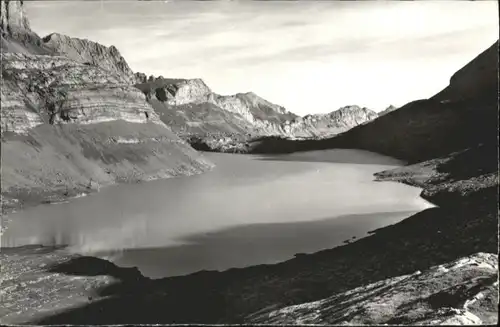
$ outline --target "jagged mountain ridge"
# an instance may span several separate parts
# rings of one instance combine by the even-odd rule
[[[28,135],[29,140],[47,138],[52,154],[67,148],[65,143],[53,144],[57,139],[52,132],[60,129],[59,133],[73,133],[71,139],[79,143],[77,134],[84,130],[67,124],[85,125],[85,129],[105,129],[105,133],[90,139],[99,141],[88,141],[86,136],[80,136],[86,143],[65,154],[61,166],[54,163],[54,169],[46,171],[30,164],[28,169],[5,169],[3,195],[4,209],[45,201],[55,201],[61,198],[92,190],[84,186],[89,179],[104,186],[118,181],[147,179],[178,174],[199,172],[209,168],[211,164],[202,159],[177,137],[181,137],[199,149],[206,150],[233,151],[246,148],[248,140],[270,135],[312,137],[325,136],[324,126],[318,128],[314,124],[317,118],[303,119],[251,93],[242,93],[231,96],[222,96],[214,93],[200,80],[149,78],[140,73],[134,74],[115,46],[107,47],[88,40],[73,38],[54,33],[42,38],[31,30],[22,2],[3,0],[2,4],[2,69],[4,90],[2,90],[2,137],[5,155],[28,144],[27,154],[34,145],[25,140],[19,145],[17,135]],[[181,149],[184,159],[176,160],[166,159],[167,147]],[[158,157],[158,152],[152,153],[153,142],[165,142],[164,153]],[[110,166],[124,160],[133,163],[124,168],[116,168],[116,174],[111,173]],[[6,163],[14,167],[20,158],[14,153]],[[156,124],[144,135],[144,128],[135,124]],[[157,162],[152,166],[141,166],[151,157]],[[336,133],[339,129],[326,123],[330,132]],[[149,104],[137,89],[133,88],[134,83],[145,94]],[[31,135],[33,130],[42,130],[41,134]],[[114,124],[122,125],[118,128],[103,126]],[[112,160],[107,159],[108,152],[113,152]],[[38,170],[40,175],[29,175]],[[63,177],[52,177],[53,172]],[[135,133],[133,128],[138,128],[141,132]],[[140,143],[144,149],[137,150]],[[28,79],[31,83],[19,82]],[[77,165],[78,169],[68,167]],[[116,149],[108,148],[113,144]],[[55,130],[47,128],[47,124]]]
[[[165,117],[166,122],[174,122],[173,131],[179,131],[180,135],[189,141],[194,137],[201,140],[213,150],[227,150],[220,144],[228,144],[231,149],[250,139],[271,135],[295,138],[325,137],[337,134],[375,117],[373,112],[360,114],[355,112],[343,122],[339,120],[339,114],[334,118],[330,115],[314,115],[308,118],[302,118],[277,105],[271,103],[251,92],[227,96],[221,96],[211,91],[202,80],[170,79],[158,78],[140,73],[134,73],[114,45],[107,47],[92,41],[53,33],[41,39],[29,29],[29,24],[26,18],[20,28],[34,35],[37,39],[36,43],[44,50],[40,53],[62,55],[83,64],[98,66],[122,77],[124,83],[137,85],[152,100],[151,104]],[[153,98],[147,94],[153,90],[152,85],[157,96],[167,95],[176,90],[175,95],[167,101]],[[206,125],[199,115],[192,115],[194,106],[206,113],[201,116],[210,120]],[[218,117],[215,121],[211,116]],[[220,109],[227,111],[223,114]],[[226,113],[231,113],[234,117]]]
[[[2,32],[9,47],[4,48],[2,42],[1,75],[2,201],[3,213],[27,205],[35,205],[41,202],[58,201],[67,197],[95,191],[98,185],[108,185],[120,182],[130,182],[197,173],[210,169],[213,165],[173,133],[161,120],[140,91],[127,81],[119,71],[107,70],[95,65],[84,64],[63,56],[47,47],[29,27],[22,2],[7,1],[1,0]]]
[[[166,123],[183,136],[196,137],[210,149],[225,150],[221,144],[232,144],[237,147],[239,143],[263,136],[281,136],[293,138],[305,138],[330,136],[364,123],[377,117],[376,113],[366,108],[360,108],[356,106],[348,106],[327,114],[308,115],[302,118],[280,106],[272,103],[251,92],[225,96],[215,93],[200,79],[166,79],[162,77],[155,78],[151,76],[147,79],[145,74],[135,74],[142,82],[135,86],[143,91],[147,98]]]
[[[289,135],[297,137],[318,137],[320,138],[332,136],[346,131],[356,126],[364,124],[380,116],[375,112],[369,109],[360,107],[355,105],[350,106],[346,106],[326,114],[319,114],[307,115],[303,117],[298,117],[289,122],[285,122],[285,130]]]
[[[98,43],[88,40],[71,37],[57,33],[52,33],[42,38],[44,45],[52,50],[59,55],[67,57],[80,63],[94,65],[123,77],[124,83],[133,84],[137,82],[136,76],[118,50],[115,46],[107,47]]]
[[[155,109],[165,116],[165,123],[171,122],[171,128],[189,141],[194,136],[201,139],[208,144],[223,138],[224,142],[237,144],[250,138],[274,135],[296,138],[325,137],[337,134],[372,119],[377,118],[376,113],[365,108],[361,112],[357,106],[346,106],[335,114],[315,115],[300,117],[275,104],[271,103],[252,92],[240,93],[230,96],[223,96],[215,93],[200,79],[168,79],[146,75],[140,72],[134,73],[114,45],[107,47],[93,41],[66,36],[58,33],[52,33],[42,39],[44,47],[59,55],[65,56],[83,64],[95,65],[123,77],[124,83],[136,84],[146,95]],[[203,118],[209,118],[207,124],[197,115],[190,115],[193,105],[204,112]],[[224,120],[210,119],[212,115],[217,117],[224,116]],[[224,147],[216,146],[213,149],[224,150]],[[353,108],[352,113],[347,113],[348,108]],[[227,112],[221,113],[221,109]],[[234,117],[226,114],[231,113]]]
[[[160,78],[152,82],[136,85],[145,93],[147,98],[153,103],[155,108],[165,113],[165,109],[171,108],[175,110],[181,106],[192,105],[202,108],[206,111],[215,110],[216,113],[222,111],[232,114],[225,121],[229,126],[233,125],[237,126],[248,133],[259,135],[267,135],[284,132],[280,129],[279,122],[288,118],[296,117],[296,115],[289,113],[283,108],[273,104],[263,99],[252,93],[238,94],[231,96],[222,96],[213,92],[201,79],[166,79]],[[175,126],[188,128],[192,122],[188,120],[193,117],[186,116],[187,121],[183,126]],[[200,121],[194,121],[194,123],[203,123]],[[219,131],[213,130],[214,134]],[[224,129],[220,132],[226,132]]]
[[[2,37],[2,52],[9,52],[31,54],[58,55],[64,56],[83,64],[95,65],[119,75],[123,76],[124,82],[132,84],[137,82],[137,78],[121,55],[117,48],[113,46],[107,47],[93,41],[66,36],[58,33],[53,33],[41,38],[36,33],[31,30],[30,24],[24,8],[24,1],[5,0],[1,2],[1,17],[0,26]]]

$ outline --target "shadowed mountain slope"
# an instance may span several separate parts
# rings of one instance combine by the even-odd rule
[[[268,153],[301,151],[334,148],[355,148],[369,150],[412,162],[418,162],[484,143],[496,144],[498,107],[498,41],[457,72],[450,80],[450,85],[441,92],[426,100],[414,101],[371,122],[354,128],[333,138],[317,141],[294,141],[279,139],[265,139],[255,143],[250,151],[256,153]],[[492,152],[491,160],[496,160],[496,154]]]

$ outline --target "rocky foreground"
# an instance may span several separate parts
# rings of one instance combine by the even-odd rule
[[[495,254],[478,253],[449,263],[432,267],[422,272],[418,271],[412,274],[387,279],[338,294],[322,300],[281,308],[277,310],[266,309],[247,317],[247,322],[259,324],[326,324],[359,325],[402,324],[425,325],[457,325],[496,324],[498,317],[497,297],[498,287],[498,258]]]
[[[411,274],[390,278],[344,292],[322,300],[274,309],[270,307],[249,315],[245,319],[246,323],[259,324],[347,324],[351,325],[368,324],[415,324],[420,325],[493,324],[497,323],[498,307],[498,260],[495,254],[477,253],[454,261]],[[23,324],[46,319],[52,315],[87,305],[97,305],[108,297],[98,293],[99,289],[114,287],[128,290],[130,296],[137,294],[138,284],[152,289],[154,281],[144,278],[135,268],[119,268],[109,262],[95,258],[70,255],[62,249],[29,246],[14,250],[15,254],[7,252],[0,255],[4,267],[1,294],[3,307],[0,311],[1,323],[6,324]]]
[[[47,248],[35,246],[27,246],[18,248],[2,249],[0,255],[2,267],[0,296],[2,301],[2,306],[0,310],[0,323],[5,324],[18,324],[56,313],[62,310],[90,303],[98,288],[123,280],[127,280],[138,274],[140,278],[140,273],[136,270],[115,267],[112,263],[94,258],[82,258],[70,254],[60,248]],[[88,268],[83,276],[67,271],[60,273],[57,267],[71,260],[87,260]]]

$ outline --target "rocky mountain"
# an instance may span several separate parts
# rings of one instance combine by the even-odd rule
[[[414,163],[442,156],[487,142],[491,147],[495,147],[497,130],[498,80],[497,76],[498,66],[498,41],[457,72],[450,81],[450,85],[439,93],[428,99],[414,101],[367,124],[355,127],[348,131],[332,138],[316,141],[292,141],[278,138],[261,140],[252,146],[252,152],[286,152],[333,148],[359,148],[384,154]],[[490,160],[496,160],[495,150]]]
[[[496,100],[499,92],[493,87],[486,87],[481,91],[472,86],[470,95],[448,94],[445,99],[420,100],[329,140],[285,141],[286,151],[325,148],[338,144],[384,152],[411,161],[410,165],[376,174],[377,180],[401,182],[423,188],[422,197],[436,205],[393,225],[373,231],[372,235],[339,247],[297,257],[283,263],[228,270],[223,272],[206,271],[186,276],[151,280],[144,278],[126,279],[100,289],[97,294],[98,299],[78,308],[32,320],[39,324],[208,323],[303,323],[310,322],[344,324],[453,324],[494,324],[498,319],[498,278],[496,254],[498,250],[498,172],[496,128],[491,118],[497,114]],[[75,257],[61,268],[55,268],[59,275],[45,271],[44,280],[59,280],[54,284],[66,287],[75,283],[59,273],[64,272],[88,278],[96,274]],[[497,61],[491,61],[489,56],[482,55],[472,61],[474,66],[497,72]],[[487,86],[497,84],[496,78],[480,82]],[[474,85],[475,69],[471,77],[461,76]],[[405,150],[399,137],[409,144]],[[461,127],[466,137],[457,135]],[[365,140],[379,137],[384,141]],[[439,152],[434,142],[442,144]],[[484,79],[495,74],[485,73]],[[124,311],[125,306],[136,309]],[[496,50],[496,45],[486,51]]]
[[[308,115],[302,118],[288,111],[284,108],[268,101],[251,92],[225,96],[215,93],[200,79],[166,79],[162,77],[157,78],[139,73],[135,75],[141,82],[136,85],[146,96],[150,103],[160,115],[161,119],[175,131],[178,135],[187,140],[196,148],[200,150],[229,152],[236,151],[244,151],[248,141],[265,136],[281,136],[291,138],[320,138],[337,134],[364,123],[377,117],[376,113],[368,109],[355,106],[348,106],[327,114]]]
[[[377,113],[369,109],[354,105],[352,106],[346,106],[327,114],[321,114],[307,115],[303,117],[298,117],[289,122],[285,122],[285,134],[294,137],[306,137],[324,138],[344,132],[356,126],[364,124],[378,117]]]
[[[148,101],[158,114],[161,120],[170,127],[178,136],[187,141],[199,150],[215,150],[225,152],[231,152],[237,149],[235,140],[242,142],[254,132],[253,125],[241,115],[224,109],[208,100],[212,92],[201,79],[189,80],[177,80],[160,78],[153,82],[135,85],[144,92]],[[206,148],[195,145],[201,141]]]
[[[50,49],[45,48],[41,39],[37,34],[32,31],[22,1],[2,0],[0,3],[0,16],[1,52],[14,52],[23,53],[46,54],[50,54]]]
[[[186,143],[180,139],[162,122],[154,110],[146,101],[144,94],[127,81],[127,77],[114,69],[121,61],[104,62],[110,69],[72,59],[50,50],[30,28],[21,2],[1,1],[2,32],[9,47],[2,49],[1,71],[2,205],[4,212],[23,206],[48,201],[56,201],[66,197],[94,191],[98,185],[108,185],[118,182],[147,180],[201,172],[213,166]],[[105,57],[114,51],[97,52],[94,59]],[[63,51],[69,51],[75,43],[70,43]]]
[[[130,84],[136,83],[137,79],[133,72],[116,47],[113,46],[107,47],[95,42],[84,39],[74,38],[56,33],[52,33],[42,39],[46,47],[53,50],[57,54],[68,58],[83,64],[93,65],[122,76],[125,83]]]
[[[231,152],[244,152],[248,146],[248,141],[268,136],[284,136],[293,138],[323,137],[337,133],[376,117],[369,110],[351,106],[329,114],[300,117],[252,93],[241,93],[229,96],[216,95],[202,80],[172,79],[134,74],[115,46],[107,47],[94,42],[53,33],[41,39],[30,27],[22,2],[5,0],[1,2],[2,58],[2,151],[9,159],[4,162],[2,197],[5,210],[42,201],[56,201],[62,198],[94,190],[89,184],[106,185],[125,180],[140,180],[199,172],[209,168],[211,164],[202,159],[185,141],[200,150]],[[32,161],[22,161],[20,148],[30,157]],[[171,157],[166,155],[173,151],[178,154]],[[61,161],[51,162],[60,156]]]
[[[136,86],[143,91],[156,109],[165,113],[165,109],[188,105],[193,105],[201,107],[212,108],[217,107],[218,111],[222,110],[234,116],[233,120],[233,124],[239,125],[244,130],[258,134],[263,135],[268,135],[274,133],[283,133],[280,122],[292,119],[298,116],[288,112],[282,107],[271,103],[259,97],[253,93],[238,94],[230,96],[223,96],[215,93],[200,79],[170,79],[158,78],[151,82],[147,82]],[[187,120],[183,127],[189,126],[191,122]],[[189,119],[192,117],[188,116],[185,118]]]
[[[201,79],[167,79],[163,77],[147,76],[141,72],[134,73],[114,45],[107,47],[89,40],[74,38],[56,33],[52,33],[42,39],[42,46],[51,53],[66,57],[83,64],[97,66],[121,77],[124,84],[133,84],[144,93],[149,102],[160,116],[163,122],[172,128],[175,133],[199,150],[230,152],[243,152],[247,141],[266,136],[282,136],[290,138],[322,138],[334,135],[377,117],[376,113],[368,109],[355,106],[347,106],[329,114],[300,117],[280,106],[272,103],[251,92],[227,96],[223,96],[213,92]]]

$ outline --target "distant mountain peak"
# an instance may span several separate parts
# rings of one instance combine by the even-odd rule
[[[389,113],[398,109],[397,107],[393,105],[389,105],[387,108],[382,111],[379,112],[378,115],[381,116]]]

